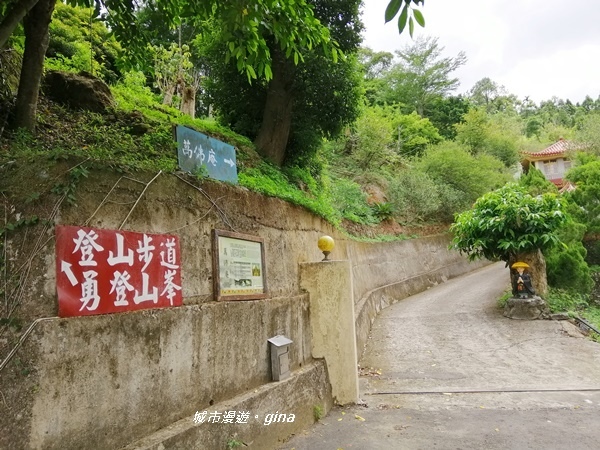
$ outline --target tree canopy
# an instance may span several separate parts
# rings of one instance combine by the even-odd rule
[[[466,63],[466,55],[462,52],[455,57],[442,57],[443,48],[439,43],[438,38],[426,37],[419,37],[411,44],[395,52],[399,60],[384,75],[386,90],[382,94],[381,100],[391,103],[400,103],[409,108],[406,112],[416,111],[420,116],[424,116],[426,108],[434,98],[445,96],[456,89],[459,84],[458,79],[451,76],[452,72]]]
[[[252,2],[221,2],[214,0],[203,2],[195,2],[187,0],[149,0],[145,6],[159,12],[164,23],[175,24],[185,17],[206,18],[216,18],[221,22],[226,57],[235,61],[238,70],[244,72],[249,80],[263,77],[269,81],[273,76],[272,61],[277,59],[271,53],[276,50],[295,64],[303,61],[306,53],[317,47],[334,60],[338,60],[339,45],[331,39],[329,29],[316,18],[312,7],[304,0],[285,1],[271,0],[256,0]],[[35,128],[35,114],[43,63],[48,41],[48,26],[57,0],[12,0],[2,9],[3,16],[0,22],[0,48],[4,47],[10,36],[21,20],[25,17],[25,45],[24,60],[17,100],[15,123],[19,126],[31,129]],[[133,60],[142,55],[147,42],[137,22],[135,4],[124,0],[111,1],[105,0],[70,0],[69,3],[85,6],[99,6],[105,11],[104,16],[111,29],[123,46],[127,47]]]
[[[473,208],[458,215],[450,229],[454,235],[452,245],[462,253],[466,253],[470,260],[485,258],[492,260],[513,261],[518,254],[527,253],[551,247],[559,242],[556,232],[567,219],[562,201],[555,195],[547,193],[533,197],[524,188],[514,183],[510,183],[501,188],[480,197],[475,203]]]

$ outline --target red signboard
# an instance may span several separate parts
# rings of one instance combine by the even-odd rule
[[[122,312],[143,309],[182,306],[180,258],[179,241],[177,236],[152,234],[88,228],[75,226],[56,226],[56,268],[57,286],[60,317],[67,317]]]

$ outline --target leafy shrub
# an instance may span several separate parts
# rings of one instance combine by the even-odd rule
[[[78,71],[84,70],[93,73],[109,83],[115,83],[120,76],[120,72],[116,65],[121,53],[121,47],[103,22],[94,17],[94,9],[74,7],[57,2],[50,25],[49,32],[50,38],[47,52],[46,67],[59,70]]]
[[[101,73],[104,69],[102,64],[95,60],[94,60],[91,48],[88,44],[81,42],[69,43],[69,55],[59,54],[57,56],[47,58],[44,63],[47,69],[78,73],[79,72],[84,71],[96,74]]]
[[[378,220],[386,220],[392,218],[394,214],[394,208],[390,203],[386,202],[376,203],[372,205],[373,213]]]
[[[315,178],[311,172],[309,167],[303,167],[294,166],[290,167],[284,167],[282,171],[286,174],[290,181],[298,186],[303,190],[308,191],[307,193],[315,195],[319,191],[323,188],[322,184],[317,180]]]
[[[367,196],[363,191],[359,184],[348,179],[342,178],[332,179],[330,188],[331,192],[331,197],[332,203],[339,212],[342,217],[354,222],[365,224],[373,224],[378,222],[373,214],[373,211],[367,202]]]
[[[594,282],[591,277],[590,270],[585,260],[586,251],[580,241],[572,244],[566,248],[557,249],[551,252],[546,258],[548,284],[553,287],[560,288],[573,292],[577,292],[583,294],[589,294],[594,286]]]
[[[334,224],[339,224],[340,220],[340,214],[331,205],[330,201],[321,193],[313,197],[308,196],[296,186],[290,183],[287,177],[280,171],[272,165],[262,162],[258,167],[246,168],[238,174],[238,178],[239,184],[257,192],[267,195],[280,198],[295,204],[303,206]]]
[[[596,158],[593,160],[588,160],[589,162],[575,167],[570,170],[567,175],[567,179],[577,185],[577,188],[566,196],[580,207],[577,210],[577,216],[579,221],[586,224],[588,233],[600,233],[600,159]]]
[[[575,222],[570,216],[568,221],[561,227],[557,231],[557,235],[563,244],[562,246],[556,246],[549,249],[545,252],[547,269],[547,276],[549,286],[583,294],[589,294],[594,286],[594,282],[591,276],[591,272],[589,267],[585,260],[587,251],[583,245],[582,240],[585,230],[585,225]]]
[[[503,165],[500,161],[490,155],[484,154],[473,156],[461,145],[450,142],[444,142],[428,149],[416,166],[439,184],[447,185],[462,194],[462,205],[465,207],[472,204],[477,198],[489,191],[505,184],[510,178]]]
[[[583,243],[587,251],[586,262],[591,265],[600,265],[600,240],[588,240]]]
[[[398,152],[403,155],[410,156],[421,156],[426,149],[428,145],[435,144],[443,140],[438,131],[429,119],[420,117],[416,112],[406,115],[402,115],[396,110],[392,120],[394,132],[391,138],[398,144]]]
[[[515,138],[518,136],[505,135],[501,129],[490,135],[484,149],[484,152],[494,157],[503,162],[506,167],[510,167],[513,166],[519,162],[519,155]]]
[[[527,189],[528,193],[535,196],[545,193],[557,193],[558,191],[557,187],[551,182],[547,180],[541,171],[531,165],[528,172],[520,177],[519,184]]]
[[[580,293],[554,288],[550,288],[546,298],[548,306],[552,312],[570,312],[575,314],[580,311],[584,310],[589,306],[588,301],[589,300],[588,296]]]
[[[386,117],[378,106],[371,108],[366,108],[362,115],[358,119],[354,125],[353,130],[346,138],[344,151],[348,157],[348,163],[353,173],[367,172],[380,170],[383,167],[394,164],[398,159],[397,155],[392,149],[393,144],[392,139],[393,126],[390,118]]]
[[[472,209],[459,214],[450,229],[454,233],[453,246],[462,252],[467,253],[471,260],[483,257],[492,260],[499,259],[507,262],[520,253],[549,249],[560,241],[556,232],[567,220],[562,200],[551,194],[533,197],[514,182],[494,191],[486,194],[478,199]]]
[[[439,211],[442,205],[439,185],[430,177],[425,173],[415,170],[403,170],[391,181],[388,191],[388,197],[396,212],[395,215],[399,220],[410,223],[412,222],[433,219]]]

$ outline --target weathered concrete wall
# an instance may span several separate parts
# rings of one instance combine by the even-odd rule
[[[350,268],[349,261],[330,261],[301,264],[300,286],[308,292],[310,301],[310,325],[311,331],[312,353],[315,358],[325,358],[327,365],[333,398],[340,405],[359,402],[359,389],[357,368],[358,364],[357,356],[354,307],[352,287],[352,274]]]
[[[47,449],[85,448],[93,441],[97,448],[117,448],[131,442],[131,437],[144,436],[205,408],[270,382],[268,338],[284,331],[293,341],[290,357],[293,371],[311,360],[309,336],[305,334],[308,317],[308,305],[306,295],[293,298],[244,302],[233,302],[81,318],[59,319],[42,323],[31,340],[38,342],[39,352],[37,363],[38,389],[32,409],[30,447]],[[51,411],[62,412],[58,414],[47,414]]]
[[[196,423],[188,417],[177,422],[127,446],[122,450],[153,450],[226,449],[229,439],[236,439],[256,449],[268,449],[279,448],[280,444],[290,436],[304,430],[314,423],[315,406],[321,407],[323,411],[328,411],[332,408],[331,394],[325,361],[319,360],[292,373],[290,377],[280,382],[262,386],[254,390],[224,402],[211,406],[209,412],[242,411],[250,413],[247,420],[240,416],[243,423],[237,423],[237,419],[232,423]],[[267,417],[265,411],[272,416]]]
[[[274,390],[278,383],[271,383],[267,338],[283,333],[294,341],[291,347],[292,370],[312,365],[308,299],[299,286],[299,264],[323,259],[316,245],[319,236],[326,233],[337,239],[332,259],[349,260],[352,266],[358,342],[363,343],[376,312],[382,306],[443,279],[471,269],[459,255],[445,251],[446,237],[389,244],[366,244],[349,241],[321,219],[281,200],[260,196],[242,188],[207,182],[195,188],[174,176],[160,175],[131,211],[145,185],[113,174],[94,173],[77,188],[78,206],[60,206],[55,223],[137,231],[179,235],[181,247],[184,306],[179,308],[70,319],[52,319],[39,324],[0,375],[0,448],[88,448],[91,441],[95,449],[119,448],[181,420],[191,421],[193,414],[265,385]],[[212,302],[211,230],[215,228],[257,235],[265,239],[267,277],[270,299],[250,302]],[[10,238],[11,267],[29,267],[23,280],[18,315],[26,326],[36,318],[57,315],[53,230],[40,224]],[[291,412],[295,405],[282,398],[264,405]],[[324,388],[324,398],[314,398],[314,405],[324,404],[325,413],[331,400]],[[143,183],[151,179],[153,174],[135,174]],[[15,341],[5,340],[3,347],[10,348]],[[166,448],[177,448],[174,437]],[[31,245],[37,242],[48,242],[44,247]],[[310,400],[300,402],[305,410]],[[276,412],[264,409],[256,414]]]

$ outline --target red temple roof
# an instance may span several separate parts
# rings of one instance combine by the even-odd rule
[[[564,139],[560,138],[557,142],[542,150],[537,152],[521,152],[525,155],[531,157],[555,156],[563,154],[567,151],[576,149],[581,147],[580,146]]]

